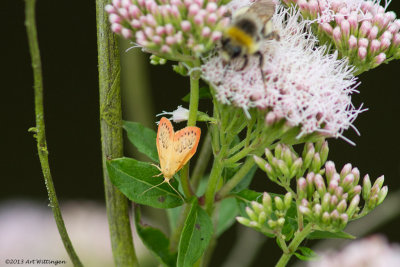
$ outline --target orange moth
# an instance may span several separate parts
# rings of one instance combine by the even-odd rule
[[[193,126],[189,126],[175,132],[171,123],[166,117],[162,117],[159,123],[158,127],[156,143],[160,162],[160,166],[154,165],[162,172],[158,176],[165,176],[163,182],[148,189],[144,192],[142,194],[164,183],[168,183],[172,189],[176,191],[170,184],[170,181],[176,172],[178,172],[191,158],[196,152],[199,143],[201,132],[200,128]]]

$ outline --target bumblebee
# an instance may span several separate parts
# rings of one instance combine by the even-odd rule
[[[257,55],[259,58],[259,64],[261,73],[263,78],[262,68],[264,59],[262,54],[260,51],[260,42],[264,40],[273,39],[279,40],[279,34],[272,30],[272,23],[271,19],[274,14],[276,5],[272,0],[258,0],[248,7],[243,8],[239,10],[233,15],[231,24],[226,29],[221,40],[221,55],[225,62],[229,64],[232,60],[240,57],[244,57],[244,65],[238,70],[242,70],[248,65],[248,57],[252,55]]]

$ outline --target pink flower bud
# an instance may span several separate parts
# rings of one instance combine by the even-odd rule
[[[184,32],[186,32],[190,31],[191,27],[191,23],[189,21],[185,20],[181,22],[181,27]]]
[[[209,14],[207,18],[207,22],[211,24],[214,24],[217,20],[218,19],[216,14],[214,13],[210,13],[212,14]]]
[[[121,0],[113,0],[112,3],[112,5],[118,8],[122,7],[121,6]]]
[[[165,30],[168,35],[170,35],[174,32],[174,28],[172,24],[169,24],[165,25]]]
[[[154,27],[157,26],[157,22],[154,17],[153,15],[149,14],[147,14],[146,17],[146,23],[149,25]]]
[[[369,40],[366,38],[362,38],[358,40],[358,44],[360,48],[361,47],[367,48],[369,44]]]
[[[350,50],[351,49],[355,49],[357,46],[357,38],[355,36],[351,35],[348,42]]]
[[[202,25],[204,23],[204,19],[202,15],[198,14],[194,17],[194,22],[198,25]]]
[[[116,11],[116,9],[111,5],[109,4],[105,6],[105,11],[110,14],[115,13]]]
[[[131,30],[126,28],[123,28],[121,31],[122,36],[126,39],[130,39],[133,35]]]
[[[326,32],[327,34],[331,35],[333,30],[332,26],[328,23],[323,23],[321,26],[322,30]]]
[[[114,14],[110,14],[109,16],[109,20],[111,24],[116,23],[120,23],[122,20],[120,16],[116,14],[112,13]]]
[[[384,38],[381,40],[381,44],[380,49],[382,50],[386,50],[391,44],[391,43],[390,39],[386,38]]]
[[[344,14],[338,14],[335,16],[335,20],[338,25],[340,25],[343,20],[345,19],[343,15]]]
[[[207,37],[210,36],[211,32],[211,29],[210,28],[206,26],[206,28],[205,26],[202,30],[202,35],[203,37]]]
[[[350,173],[352,169],[352,165],[349,163],[348,163],[344,165],[340,173],[340,177],[343,178],[348,174]]]
[[[154,31],[153,28],[149,27],[146,27],[144,30],[145,35],[148,37],[152,37],[154,35]]]
[[[163,53],[167,53],[171,52],[171,48],[169,46],[165,45],[164,44],[161,48],[161,52]]]
[[[366,36],[370,33],[372,26],[370,22],[368,21],[363,21],[362,23],[359,31],[361,36]]]
[[[297,4],[300,8],[302,11],[307,10],[308,8],[308,4],[306,0],[298,0],[297,3]]]
[[[146,6],[146,0],[137,0],[137,1],[139,5],[139,6],[144,7]]]
[[[348,21],[350,25],[352,31],[355,31],[353,30],[357,29],[358,25],[358,19],[356,14],[352,14],[348,17]]]
[[[138,19],[141,13],[139,9],[136,5],[131,5],[130,7],[129,5],[128,12],[131,17]]]
[[[376,38],[379,31],[379,28],[377,26],[373,26],[370,31],[368,37],[371,41],[372,40]]]
[[[334,28],[333,31],[333,36],[335,40],[335,41],[339,42],[340,41],[342,36],[341,33],[340,29],[338,26]]]
[[[308,3],[309,12],[313,15],[317,15],[319,8],[319,6],[318,1],[314,0],[310,0]]]
[[[399,28],[396,24],[392,23],[388,26],[387,31],[388,31],[393,34],[396,34],[399,30]]]
[[[156,44],[158,45],[161,44],[162,40],[162,38],[160,36],[156,35],[152,37],[152,41]]]
[[[166,44],[170,46],[176,43],[176,39],[172,36],[167,36],[166,39]]]
[[[202,7],[204,3],[204,0],[194,0],[194,3],[198,4],[199,7]]]
[[[189,13],[188,11],[189,16],[192,16],[193,17],[198,14],[198,13],[200,9],[198,5],[196,4],[191,4],[189,8]]]
[[[228,10],[226,6],[222,6],[218,8],[217,12],[218,16],[222,17],[223,16],[227,13]]]
[[[165,28],[162,26],[157,26],[155,32],[156,30],[156,34],[158,35],[162,35],[165,34]]]
[[[210,13],[217,11],[218,7],[219,6],[215,3],[210,2],[210,3],[207,4],[206,8],[207,12],[211,12]]]
[[[400,33],[398,33],[394,35],[393,40],[393,45],[395,46],[399,46],[400,44]]]
[[[383,39],[381,38],[386,38],[390,40],[393,38],[393,34],[389,31],[385,31],[381,36],[380,38]]]
[[[216,41],[220,39],[221,39],[222,35],[222,33],[218,31],[214,31],[211,36],[212,41]]]
[[[379,64],[383,63],[386,59],[386,54],[384,53],[380,53],[379,55],[375,57],[375,63],[379,65]]]
[[[385,20],[384,18],[384,14],[380,13],[379,13],[375,15],[373,19],[373,23],[378,25],[382,28],[384,24]]]
[[[122,29],[122,26],[120,24],[116,23],[112,23],[111,26],[112,31],[116,33],[120,33]]]
[[[381,42],[379,40],[375,39],[371,41],[370,48],[370,52],[373,54],[379,51],[381,44]]]
[[[121,3],[122,7],[126,8],[130,8],[128,7],[132,5],[132,4],[131,0],[122,0]]]

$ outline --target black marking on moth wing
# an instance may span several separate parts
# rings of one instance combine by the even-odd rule
[[[169,141],[169,132],[168,128],[165,123],[162,123],[159,135],[159,142],[164,149],[168,149],[169,144],[168,139]]]
[[[183,135],[178,138],[177,142],[175,142],[174,147],[175,152],[182,153],[185,151],[187,151],[191,150],[194,146],[196,139],[196,135],[197,135],[192,129],[189,133],[189,131],[184,133]],[[183,142],[182,140],[183,138]]]

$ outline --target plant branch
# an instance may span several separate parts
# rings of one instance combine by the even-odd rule
[[[44,112],[42,71],[39,46],[38,43],[35,14],[35,0],[25,0],[25,12],[26,18],[25,23],[32,62],[32,66],[34,79],[34,95],[35,105],[36,127],[28,130],[33,132],[36,139],[39,158],[46,187],[51,207],[59,233],[65,248],[74,266],[83,266],[78,256],[75,251],[68,235],[60,209],[56,193],[51,174],[48,158],[48,152],[45,131]]]
[[[111,242],[114,260],[116,266],[138,266],[138,263],[134,248],[130,224],[128,199],[116,188],[112,184],[109,178],[106,166],[106,161],[123,156],[122,129],[122,117],[120,87],[120,62],[118,44],[116,36],[112,32],[108,20],[108,16],[104,8],[109,1],[105,0],[96,0],[97,37],[98,49],[99,89],[100,101],[100,120],[102,151],[103,170],[107,213],[111,238]]]
[[[189,112],[189,116],[187,126],[196,126],[198,108],[199,98],[199,81],[200,75],[199,71],[194,68],[200,67],[200,62],[196,61],[193,67],[190,71],[190,97]],[[190,160],[181,170],[180,175],[182,186],[184,192],[186,197],[189,198],[194,195],[193,189],[191,187],[189,179],[189,166]]]
[[[314,226],[310,223],[303,228],[303,230],[296,232],[294,238],[291,242],[288,247],[288,251],[283,253],[283,254],[280,259],[276,265],[276,267],[282,267],[286,266],[291,257],[296,251],[298,247],[305,238],[311,233],[313,229],[312,226]]]
[[[204,140],[195,166],[192,174],[191,181],[192,179],[193,188],[197,189],[198,186],[200,181],[204,175],[206,169],[210,158],[212,153],[211,144],[211,136],[210,132],[207,132],[207,134]]]

